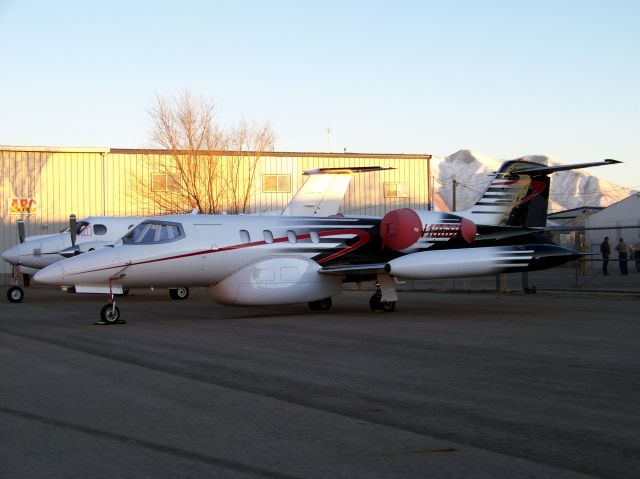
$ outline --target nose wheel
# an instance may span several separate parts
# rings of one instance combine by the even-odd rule
[[[7,299],[12,303],[17,303],[22,301],[24,297],[24,291],[21,287],[17,286],[11,286],[7,291]]]
[[[21,269],[20,264],[15,264],[17,265],[12,265],[12,274],[10,278],[10,283],[11,287],[7,291],[6,295],[9,302],[14,303],[22,302],[24,298],[25,294],[23,288],[20,286],[28,287],[30,283],[30,274],[21,274]]]
[[[100,315],[101,321],[96,324],[106,325],[121,324],[125,324],[126,322],[120,319],[120,311],[115,302],[106,304],[101,310]]]

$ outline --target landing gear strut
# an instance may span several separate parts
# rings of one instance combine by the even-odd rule
[[[9,302],[13,303],[17,303],[22,301],[25,294],[23,288],[19,285],[23,284],[25,288],[29,286],[30,279],[30,275],[26,274],[21,274],[20,268],[19,264],[13,266],[12,271],[12,275],[10,279],[11,287],[7,291],[7,298]]]
[[[102,308],[100,312],[100,321],[95,324],[102,325],[126,324],[126,321],[120,319],[120,311],[116,304],[115,299],[115,295],[112,289],[112,280],[119,278],[122,272],[126,267],[120,271],[120,274],[112,276],[109,280],[110,302],[104,306]]]
[[[313,301],[308,303],[308,305],[311,310],[318,311],[325,311],[330,309],[332,305],[332,301],[331,297],[329,297],[317,301]]]
[[[375,293],[374,293],[370,299],[369,304],[372,311],[377,312],[375,311],[391,312],[395,310],[396,305],[396,301],[382,301],[381,296],[382,298],[382,294],[379,290]]]

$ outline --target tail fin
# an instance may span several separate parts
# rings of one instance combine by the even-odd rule
[[[286,216],[330,216],[338,213],[340,204],[349,186],[350,181],[353,174],[388,170],[395,168],[376,166],[369,166],[365,167],[323,168],[305,171],[304,174],[309,177],[280,215]]]
[[[537,227],[546,225],[550,184],[550,174],[554,172],[575,169],[620,163],[614,160],[606,160],[599,162],[581,164],[549,166],[541,164],[519,160],[512,160],[504,163],[473,207],[462,214],[477,224],[524,227]]]

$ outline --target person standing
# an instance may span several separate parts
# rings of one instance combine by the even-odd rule
[[[602,269],[603,275],[608,276],[608,269],[609,257],[611,253],[611,249],[609,243],[609,237],[607,236],[600,245],[600,250],[602,257],[603,262],[602,265]]]
[[[621,237],[615,249],[618,253],[618,258],[620,271],[621,275],[628,275],[627,265],[628,255],[628,249],[629,249],[627,245]]]

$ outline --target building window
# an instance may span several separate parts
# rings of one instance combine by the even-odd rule
[[[384,182],[384,197],[389,198],[409,198],[409,183],[388,183]]]
[[[269,174],[265,174],[263,177],[263,192],[268,193],[287,193],[291,192],[291,175],[286,174],[282,175]]]
[[[180,175],[176,173],[153,173],[152,176],[152,190],[160,192],[166,191],[167,192],[172,192],[179,191],[181,186]]]

